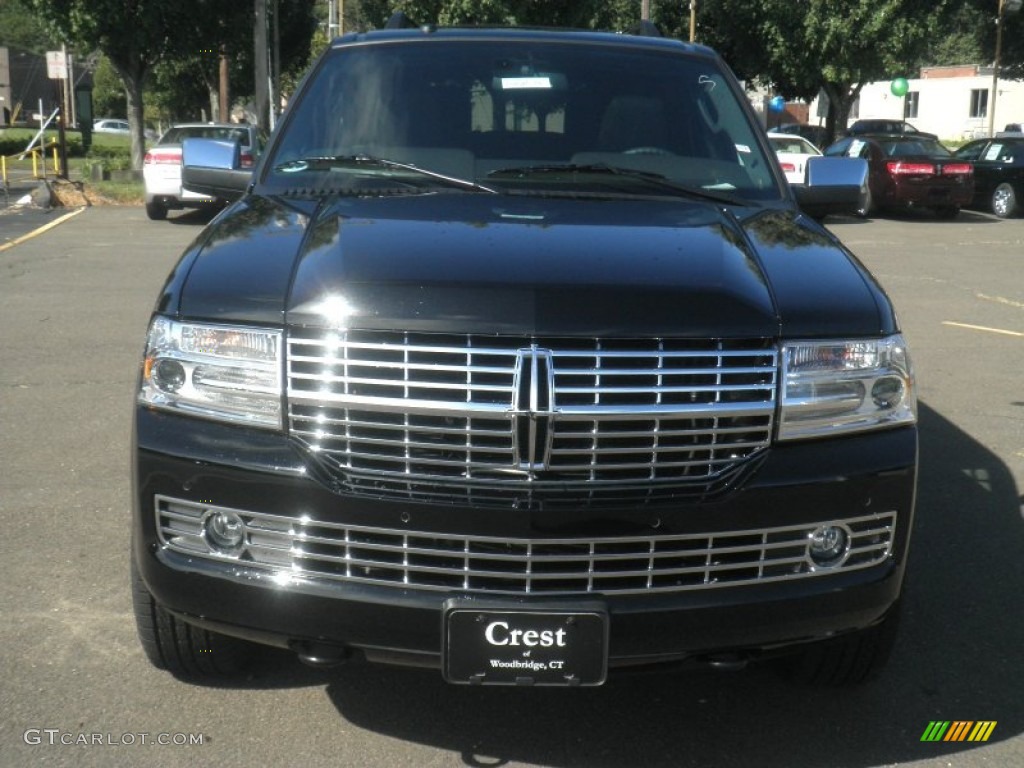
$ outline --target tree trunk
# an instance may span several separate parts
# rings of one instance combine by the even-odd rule
[[[124,77],[127,100],[127,107],[129,126],[131,133],[131,156],[133,169],[142,170],[145,151],[145,133],[143,95],[143,77]]]
[[[855,84],[844,82],[842,83],[824,83],[823,89],[829,99],[829,107],[826,122],[827,139],[829,143],[840,137],[846,130],[851,110],[859,95],[863,86],[862,83]]]
[[[148,69],[133,56],[131,61],[127,62],[110,59],[112,65],[120,77],[124,88],[126,97],[127,115],[130,130],[132,167],[136,170],[142,170],[145,151],[145,136],[143,90],[146,78],[148,74]]]

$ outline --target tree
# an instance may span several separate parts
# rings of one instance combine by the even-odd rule
[[[1000,57],[1000,78],[1024,80],[1024,10],[1015,12],[1005,12],[1003,16],[1003,30]],[[1000,0],[969,0],[968,7],[972,9],[977,20],[974,26],[975,38],[981,49],[986,63],[994,61],[997,32],[996,19]]]
[[[0,5],[0,45],[40,54],[52,48],[52,42],[45,28],[23,0],[4,0]]]
[[[195,17],[202,0],[166,2],[147,2],[143,0],[30,0],[32,6],[42,18],[61,38],[81,48],[84,52],[101,51],[117,72],[125,87],[127,114],[131,129],[131,152],[133,166],[141,169],[145,146],[143,116],[143,88],[155,64],[178,48],[181,43],[175,36],[175,31],[186,26],[186,20]]]
[[[88,52],[99,50],[106,56],[124,83],[131,134],[132,163],[141,169],[144,152],[143,98],[144,88],[158,63],[171,58],[182,59],[215,58],[207,52],[221,50],[219,45],[245,39],[251,52],[252,19],[250,3],[218,0],[181,0],[153,2],[149,0],[27,0],[46,23],[61,38]],[[279,7],[288,11],[280,17],[300,20],[296,25],[286,27],[282,24],[282,50],[299,51],[299,56],[305,56],[314,23],[311,10],[315,0],[281,0]],[[293,33],[306,41],[294,44],[287,36]],[[237,58],[243,63],[245,46],[239,46]]]
[[[701,42],[711,42],[747,79],[756,79],[786,95],[808,97],[822,90],[829,98],[829,111],[826,127],[831,137],[837,126],[845,126],[851,108],[865,84],[908,73],[917,63],[947,13],[947,2],[931,0],[806,0],[798,4],[788,0],[763,0],[758,4],[741,0],[721,0],[714,4],[701,4]]]
[[[99,55],[93,74],[93,88],[92,95],[94,116],[99,117],[106,116],[117,117],[127,114],[127,106],[124,87],[117,73],[105,57]]]
[[[399,0],[392,2],[385,0],[364,0],[359,3],[360,18],[366,25],[379,28],[384,25],[394,11],[401,11],[418,24],[433,23],[441,25],[474,24],[501,24],[583,28],[626,28],[618,22],[628,18],[634,23],[639,20],[640,3],[633,0]]]
[[[196,18],[189,26],[178,31],[178,35],[192,41],[191,48],[161,62],[154,68],[154,99],[162,115],[172,119],[199,119],[201,114],[211,110],[211,101],[219,89],[219,67],[221,54],[227,56],[230,93],[244,99],[254,94],[253,3],[249,0],[222,4],[217,16]],[[277,19],[270,18],[270,30],[276,30],[279,38],[280,66],[283,94],[292,89],[309,62],[312,39],[317,27],[316,0],[279,0],[276,4],[268,1],[268,9],[271,14],[277,9]]]

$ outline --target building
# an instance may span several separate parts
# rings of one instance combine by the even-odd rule
[[[906,119],[919,129],[937,134],[943,141],[961,141],[988,135],[992,103],[993,71],[991,66],[966,65],[962,66],[922,68],[917,78],[908,79],[909,89],[904,97],[895,96],[891,90],[891,81],[874,82],[865,86],[850,117],[851,121],[860,118]],[[995,102],[994,129],[1000,132],[1008,123],[1024,123],[1024,82],[1000,78]],[[817,114],[813,105],[810,114]]]
[[[41,103],[46,115],[58,105],[58,91],[54,81],[48,78],[46,60],[45,56],[13,48],[0,47],[0,99],[0,127],[37,121]]]

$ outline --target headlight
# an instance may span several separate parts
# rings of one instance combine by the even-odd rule
[[[150,328],[139,398],[141,402],[155,407],[181,411],[213,419],[273,428],[281,428],[282,377],[281,372],[281,332],[269,329],[177,322],[157,316]]]
[[[916,396],[912,368],[904,339],[899,335],[878,340],[801,341],[784,344],[782,359],[782,385],[779,439],[799,439],[916,422]]]

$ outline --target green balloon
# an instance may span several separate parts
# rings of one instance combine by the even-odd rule
[[[897,78],[893,79],[890,85],[890,89],[893,95],[900,97],[905,96],[909,89],[909,84],[907,80],[901,76]]]

